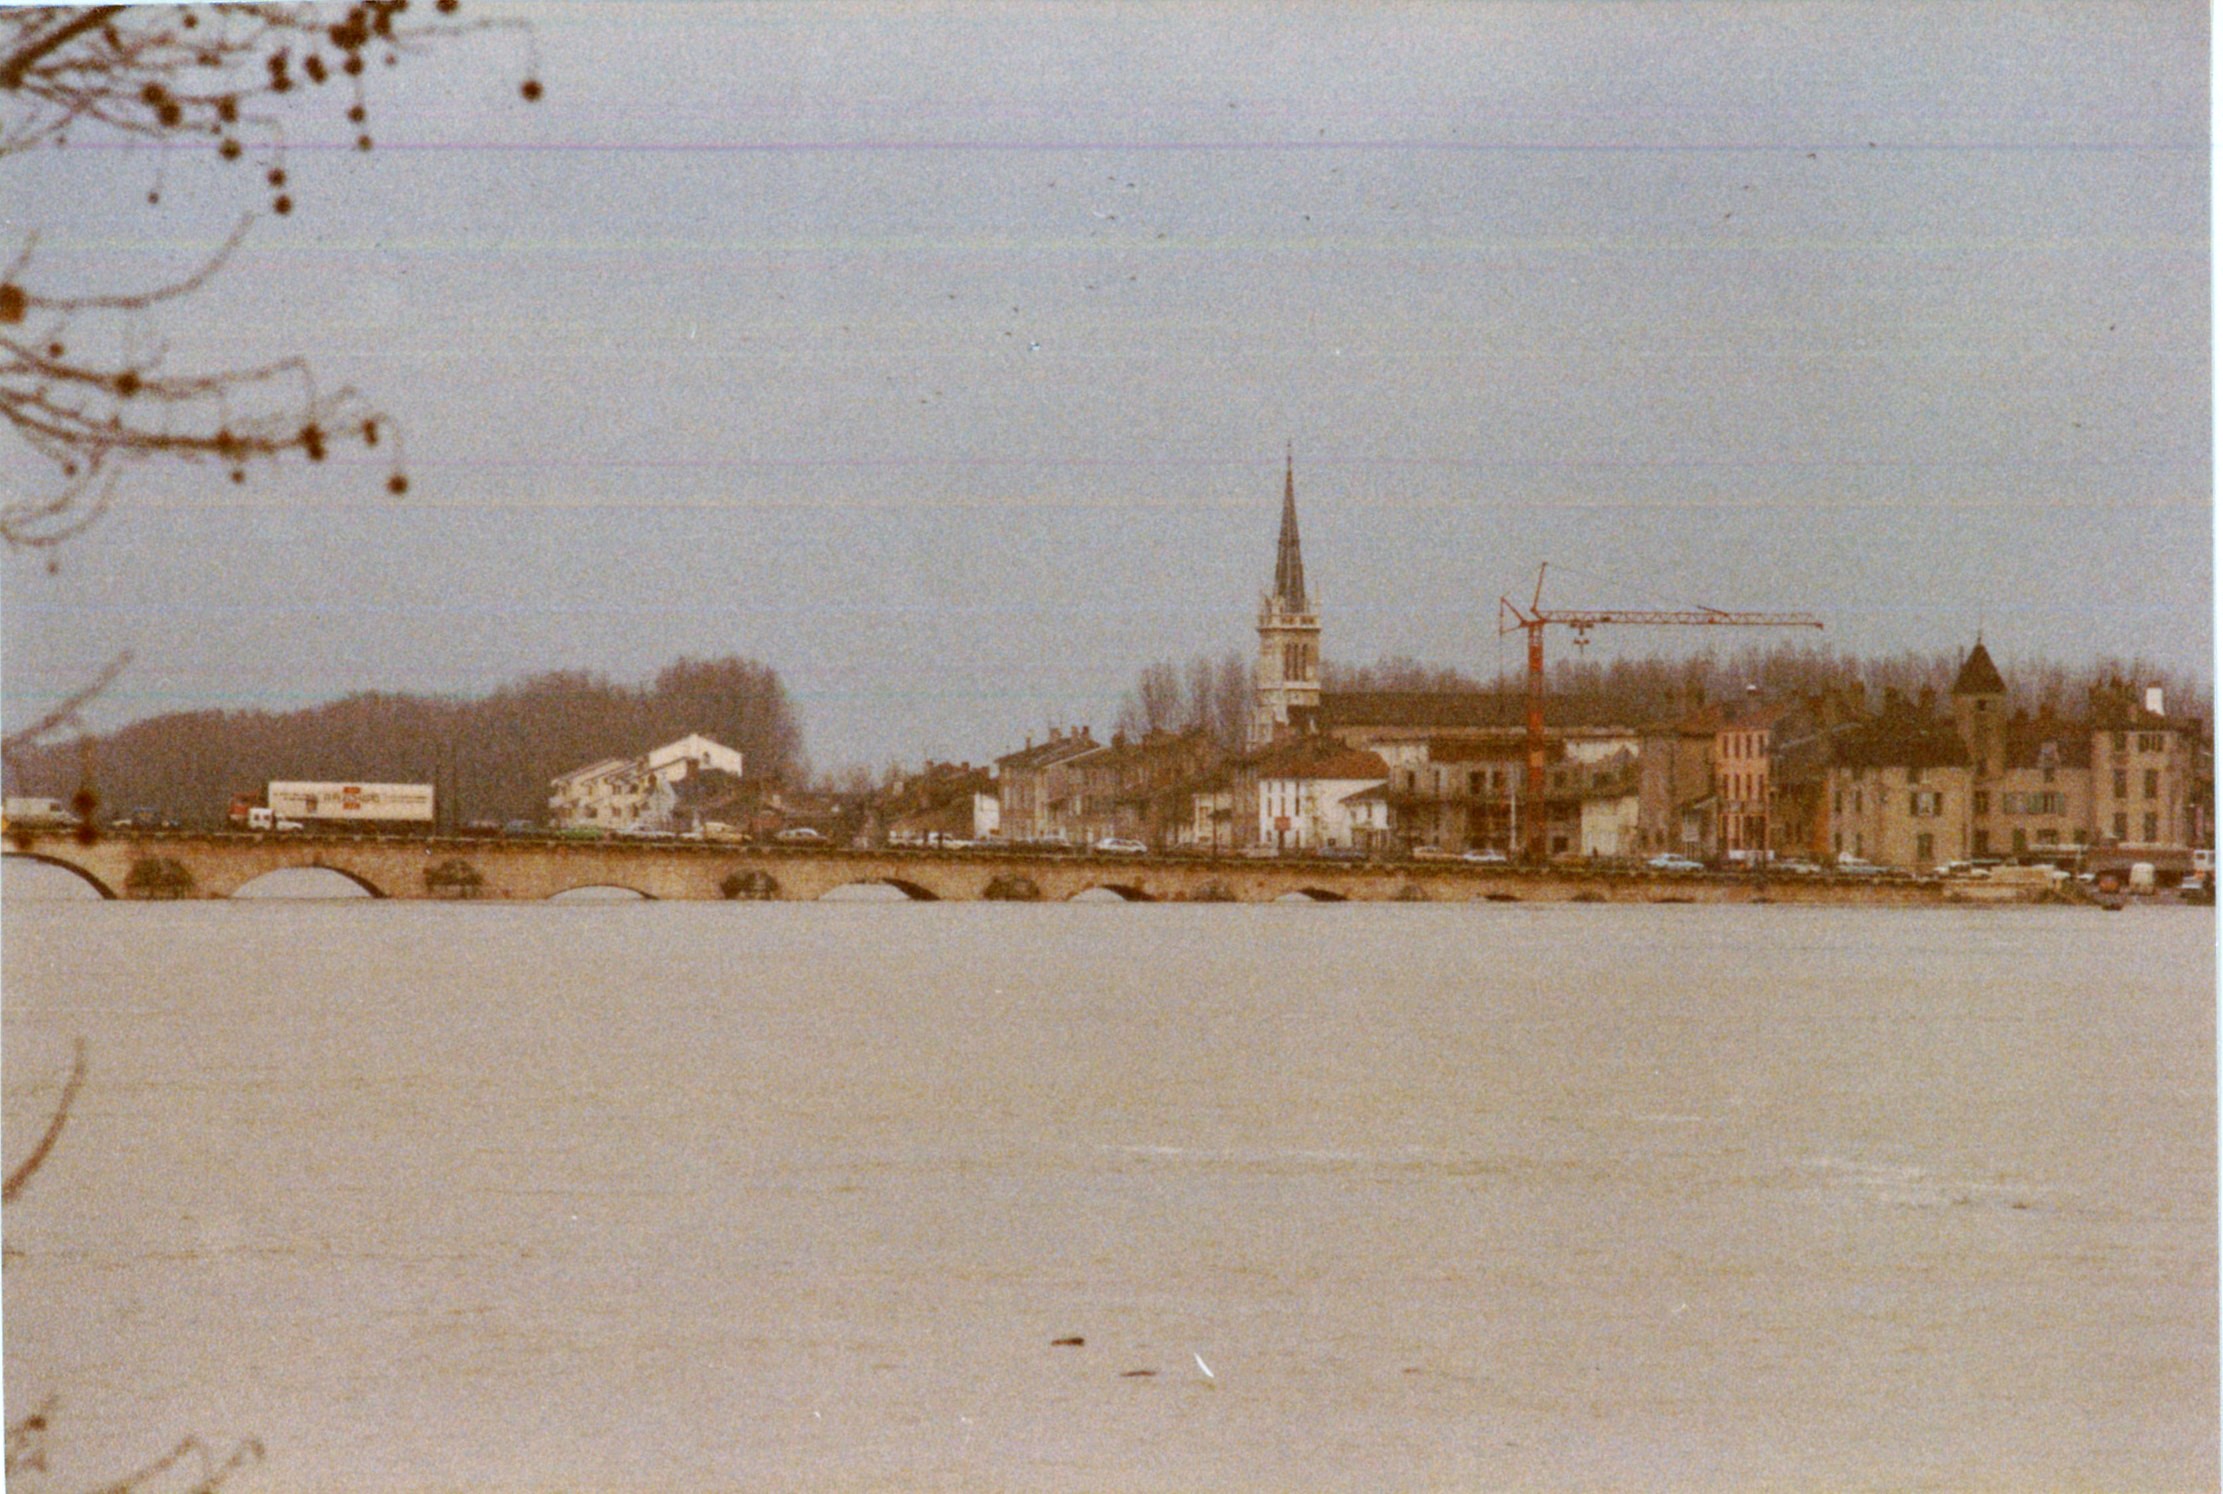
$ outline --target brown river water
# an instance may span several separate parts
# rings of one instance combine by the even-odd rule
[[[95,1488],[193,1435],[268,1448],[228,1489],[2198,1489],[2218,1484],[2215,919],[2206,909],[1881,910],[1695,906],[471,905],[285,901],[135,905],[10,899],[4,922],[5,1151],[11,1166],[38,1136],[82,1034],[90,1072],[59,1146],[5,1218],[5,1388],[11,1417],[52,1400],[43,1489]]]

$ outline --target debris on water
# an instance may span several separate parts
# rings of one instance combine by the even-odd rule
[[[1120,1378],[1139,1378],[1154,1377],[1158,1374],[1156,1370],[1147,1368],[1126,1371],[1121,1373]]]
[[[1192,1352],[1192,1356],[1205,1381],[1216,1381],[1216,1377],[1207,1363],[1202,1359],[1200,1354]]]
[[[1051,1347],[1079,1347],[1084,1345],[1085,1341],[1084,1337],[1077,1335],[1057,1338],[1051,1340]]]

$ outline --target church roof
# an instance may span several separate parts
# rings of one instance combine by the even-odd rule
[[[1951,690],[1953,696],[1974,695],[2004,695],[2007,690],[2006,683],[1979,638],[1968,655]]]
[[[1290,612],[1302,613],[1308,610],[1294,495],[1292,455],[1285,476],[1285,496],[1279,536],[1273,594],[1283,609]]]
[[[1511,693],[1460,691],[1324,691],[1319,705],[1321,729],[1362,726],[1421,728],[1483,728],[1520,726],[1525,718],[1525,698]]]

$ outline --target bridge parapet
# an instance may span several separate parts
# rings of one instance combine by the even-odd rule
[[[1890,881],[1523,870],[1458,864],[1031,853],[1011,850],[950,851],[737,845],[700,842],[143,831],[110,833],[85,846],[65,835],[13,837],[7,853],[67,867],[111,897],[178,896],[225,898],[274,871],[313,868],[334,872],[379,897],[530,901],[584,888],[611,887],[669,900],[814,900],[841,886],[876,882],[925,900],[1001,900],[1023,885],[1039,900],[1062,901],[1101,887],[1132,901],[1268,902],[1295,894],[1325,901],[1843,902],[1891,905],[1938,904],[1946,899],[1935,884]]]

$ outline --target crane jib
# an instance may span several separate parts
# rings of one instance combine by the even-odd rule
[[[1578,645],[1586,644],[1589,630],[1600,626],[1744,626],[1824,628],[1822,620],[1804,612],[1737,612],[1708,608],[1638,611],[1548,611],[1540,607],[1544,572],[1540,567],[1535,600],[1526,609],[1501,595],[1499,634],[1521,631],[1528,633],[1525,793],[1533,807],[1525,829],[1524,859],[1541,863],[1548,855],[1548,813],[1545,808],[1546,776],[1545,694],[1543,637],[1546,626],[1561,625],[1573,631]]]

